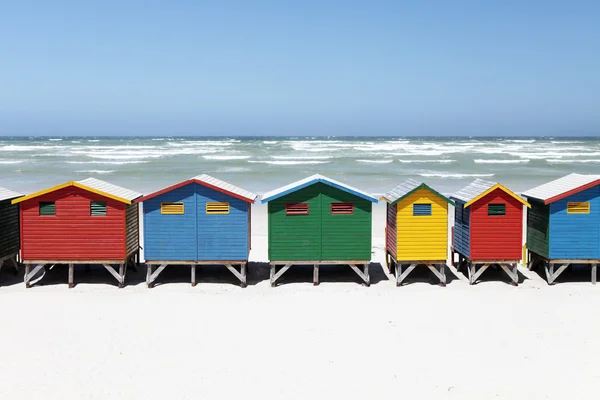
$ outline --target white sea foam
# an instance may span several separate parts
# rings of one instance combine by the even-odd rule
[[[398,159],[397,161],[401,163],[408,163],[406,164],[413,163],[444,163],[442,164],[452,163],[456,161],[457,160],[448,159],[438,160],[440,159],[426,160],[414,160]]]
[[[372,160],[362,159],[358,159],[357,162],[367,163],[382,164],[392,163],[393,159]]]
[[[547,159],[546,161],[551,164],[561,164],[582,163],[600,163],[600,159],[574,159],[570,160],[560,159]]]
[[[137,164],[142,164],[149,163],[149,161],[135,160],[132,160],[128,161],[67,161],[68,164],[97,164],[116,165]]]
[[[257,163],[275,165],[297,165],[318,164],[326,164],[330,162],[328,161],[315,160],[293,161],[277,161],[249,160],[248,163]]]
[[[20,164],[24,162],[23,160],[0,160],[0,164]]]
[[[82,173],[99,174],[110,174],[115,172],[115,170],[79,170],[74,172]]]
[[[279,142],[277,141],[263,141],[264,144],[276,144]]]
[[[203,155],[202,158],[209,160],[242,160],[246,159],[251,158],[251,156],[235,155]]]
[[[108,160],[124,160],[147,159],[160,158],[164,155],[152,153],[141,153],[119,154],[92,153],[88,153],[87,156],[92,158],[96,158]]]
[[[274,159],[293,160],[314,160],[331,159],[335,157],[333,156],[319,156],[315,155],[307,156],[299,156],[292,155],[288,156],[269,156]]]
[[[32,152],[37,150],[60,149],[64,149],[64,146],[55,146],[35,145],[6,145],[0,147],[0,151],[28,152]]]
[[[516,139],[512,140],[509,140],[509,142],[518,143],[533,143],[537,141],[534,139],[527,140],[523,139]]]
[[[50,138],[49,141],[61,141],[64,139],[60,138]]]
[[[481,164],[517,164],[528,163],[531,161],[528,159],[508,160],[488,159],[476,159],[475,158],[474,163]]]
[[[491,177],[495,174],[466,174],[456,173],[434,172],[428,172],[426,173],[419,173],[420,176],[425,177],[436,178],[440,178],[459,179],[473,177],[473,178],[486,177]]]

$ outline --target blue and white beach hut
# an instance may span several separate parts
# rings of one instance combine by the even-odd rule
[[[527,266],[532,269],[543,263],[548,283],[552,284],[561,273],[571,264],[582,264],[591,265],[592,274],[591,278],[592,283],[596,283],[596,273],[597,265],[600,261],[600,175],[571,174],[526,191],[523,194],[531,204],[527,217]]]
[[[251,207],[258,195],[207,175],[201,175],[140,198],[137,202],[143,202],[144,228],[144,249],[147,268],[147,283],[150,288],[164,268],[169,265],[190,265],[192,285],[195,285],[195,266],[203,264],[212,264],[225,265],[240,281],[243,288],[246,284],[247,263],[250,247],[251,219]],[[156,271],[151,270],[157,265]]]

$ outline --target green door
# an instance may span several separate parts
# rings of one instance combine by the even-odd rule
[[[315,184],[274,200],[268,202],[269,228],[269,260],[274,261],[321,261],[321,217],[320,188],[321,184]]]

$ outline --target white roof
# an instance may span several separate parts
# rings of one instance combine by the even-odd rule
[[[319,174],[316,174],[303,179],[263,194],[261,202],[264,203],[313,184],[321,182],[348,192],[360,197],[376,203],[378,200],[368,193],[360,190],[348,185],[335,180],[331,179]]]
[[[571,191],[600,180],[600,175],[586,175],[574,173],[560,178],[528,190],[523,193],[523,196],[530,198],[538,199],[544,201],[560,195],[567,192]]]
[[[2,201],[12,199],[19,197],[24,196],[23,194],[4,188],[0,187],[0,201]]]
[[[108,183],[104,181],[94,178],[89,178],[82,180],[77,182],[77,183],[102,192],[127,200],[132,201],[142,196],[142,194],[113,184]]]
[[[489,189],[496,185],[496,183],[479,179],[477,179],[471,183],[457,192],[451,195],[451,197],[464,202],[467,203],[473,199],[480,195]]]
[[[203,182],[209,185],[219,188],[247,199],[251,201],[254,201],[258,195],[254,193],[225,182],[213,177],[206,174],[202,174],[191,179]]]

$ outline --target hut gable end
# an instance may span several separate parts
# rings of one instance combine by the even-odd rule
[[[497,189],[492,191],[472,204],[469,208],[471,208],[471,260],[517,260],[521,258],[522,246],[522,225],[523,203],[503,190]],[[505,205],[505,215],[489,215],[488,205]]]
[[[549,258],[556,259],[600,259],[600,216],[600,186],[596,186],[550,203],[550,251]],[[589,213],[568,213],[568,204],[573,202],[582,202],[589,203]]]
[[[125,258],[125,203],[74,186],[68,186],[24,201],[20,204],[21,210],[22,258],[26,260],[98,260],[121,259]],[[92,216],[90,206],[92,201],[106,202],[106,216]],[[55,202],[55,215],[48,216],[39,215],[39,202]]]
[[[401,200],[397,204],[397,260],[447,260],[448,226],[448,203],[446,199],[422,187]],[[432,213],[423,213],[420,209],[430,209]],[[414,210],[417,205],[417,211]]]
[[[19,205],[11,203],[10,199],[0,201],[0,259],[14,254],[19,251],[20,236],[19,215]]]

